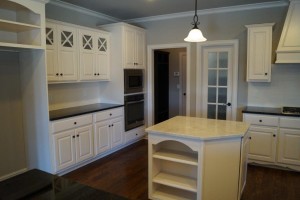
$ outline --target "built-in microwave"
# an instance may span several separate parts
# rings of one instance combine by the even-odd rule
[[[141,69],[124,69],[124,93],[126,94],[143,92],[143,70]]]

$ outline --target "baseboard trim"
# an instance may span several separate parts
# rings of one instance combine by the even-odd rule
[[[26,168],[24,168],[19,170],[8,174],[0,177],[0,181],[2,181],[12,177],[16,176],[25,172],[29,170]]]

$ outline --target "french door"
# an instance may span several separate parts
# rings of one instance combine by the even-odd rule
[[[236,110],[237,76],[237,41],[217,41],[215,42],[209,42],[198,45],[197,80],[197,113],[196,111],[197,117],[201,117],[213,119],[230,120],[236,120]]]

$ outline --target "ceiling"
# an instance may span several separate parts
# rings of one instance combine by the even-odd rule
[[[82,7],[116,18],[120,20],[127,20],[167,14],[185,12],[194,10],[195,2],[194,0],[60,0],[60,1],[76,5]],[[285,2],[289,0],[198,0],[198,5],[197,9],[199,10],[216,8],[225,7],[236,6],[250,4],[264,3],[281,2]]]

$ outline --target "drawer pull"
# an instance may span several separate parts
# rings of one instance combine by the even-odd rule
[[[76,136],[79,137],[79,134]]]
[[[110,116],[112,116],[112,113],[110,113]]]
[[[259,120],[260,124],[262,121],[263,120]]]
[[[115,126],[113,125],[112,123],[111,127]]]
[[[75,138],[74,134],[72,137],[73,138]]]
[[[78,122],[74,122],[74,125],[78,124],[76,123]]]
[[[273,137],[276,137],[275,133],[274,135],[273,133]]]

